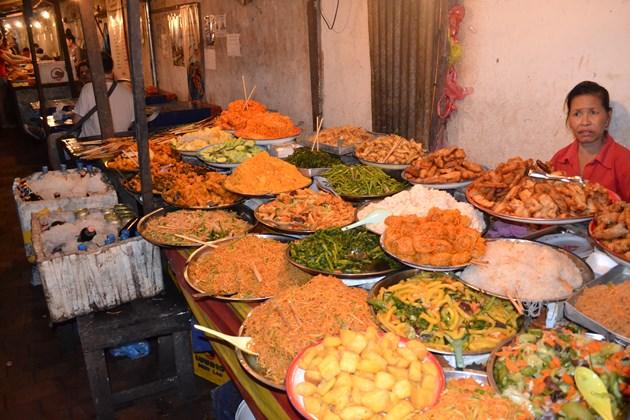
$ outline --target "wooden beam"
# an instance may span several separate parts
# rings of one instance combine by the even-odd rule
[[[148,138],[148,128],[146,115],[144,111],[145,103],[144,80],[142,57],[142,34],[140,24],[140,0],[127,0],[128,32],[128,36],[130,59],[130,68],[134,99],[135,125],[136,139],[138,147],[138,154],[141,182],[141,192],[143,209],[145,214],[153,210],[154,206],[153,199],[149,149]]]
[[[94,7],[93,0],[80,0],[79,6],[84,38],[86,45],[88,55],[88,59],[92,76],[92,82],[102,138],[108,138],[113,137],[114,132],[113,127],[113,122],[107,94],[107,89],[101,55],[101,50],[98,38],[97,28],[94,22]]]
[[[307,20],[309,59],[312,114],[313,131],[315,130],[317,118],[322,114],[321,103],[320,56],[320,20],[321,0],[309,0],[307,4]]]
[[[46,136],[48,136],[48,126],[44,122],[46,117],[45,94],[43,87],[35,50],[34,46],[34,40],[32,27],[33,15],[32,0],[23,0],[23,9],[24,23],[26,27],[28,41],[31,54],[31,59],[33,67],[40,106],[39,110],[41,119],[42,126],[44,129]]]

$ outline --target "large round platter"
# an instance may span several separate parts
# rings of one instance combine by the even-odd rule
[[[318,177],[316,180],[317,187],[321,190],[326,191],[334,195],[336,195],[347,201],[356,202],[374,200],[379,200],[396,194],[404,190],[405,188],[401,189],[401,190],[389,192],[385,194],[377,195],[364,195],[352,196],[341,194],[335,192],[333,187],[325,179]]]
[[[593,271],[589,265],[586,262],[576,255],[560,247],[552,245],[541,243],[531,240],[511,238],[499,238],[497,239],[486,239],[487,242],[498,241],[505,241],[521,243],[531,243],[543,247],[550,247],[567,256],[576,266],[582,277],[582,285],[583,285],[593,280],[595,276]],[[470,283],[465,280],[460,278],[460,281],[472,289],[480,291],[486,294],[504,299],[509,299],[509,297],[504,294],[485,290]],[[567,299],[573,292],[564,297],[560,298],[537,300],[534,302],[546,303],[563,301]],[[520,299],[518,296],[513,296],[513,298]],[[531,261],[533,265],[536,261]],[[527,301],[527,299],[522,299],[520,300]]]
[[[571,233],[565,232],[566,233],[561,233],[545,235],[536,239],[536,241],[564,249],[576,255],[581,258],[586,258],[593,253],[593,246],[589,239]]]
[[[413,277],[425,270],[417,269],[410,269],[393,274],[386,277],[375,284],[370,290],[368,294],[368,301],[369,301],[377,297],[380,289],[392,286],[402,281]],[[425,345],[429,351],[437,354],[454,356],[455,352],[446,350],[433,348],[429,343],[425,343]],[[486,355],[492,352],[496,348],[492,348],[481,351],[464,351],[461,353],[465,356],[473,356]],[[380,328],[386,331],[384,327],[376,318],[376,314],[371,306],[370,308],[376,321]],[[451,273],[451,276],[461,281],[458,276]],[[501,346],[503,343],[499,343]]]
[[[165,204],[172,207],[176,207],[181,209],[200,210],[209,210],[224,209],[228,209],[234,207],[243,203],[246,199],[241,198],[232,203],[220,205],[203,207],[199,206],[182,206],[175,203],[169,201],[163,196],[162,198]]]
[[[446,272],[451,271],[455,271],[460,270],[470,265],[470,262],[461,265],[449,266],[434,266],[425,264],[421,264],[405,260],[396,255],[387,249],[384,243],[384,235],[381,235],[380,240],[380,244],[383,250],[389,255],[393,258],[405,265],[410,267],[427,271]]]
[[[281,191],[267,192],[269,193],[252,194],[238,191],[230,189],[227,185],[224,184],[224,188],[229,191],[235,194],[241,195],[241,196],[253,198],[258,197],[272,197],[278,194],[282,193],[286,193],[298,190],[310,186],[312,182],[312,178],[308,178],[308,182],[305,182],[304,184],[297,187]]]
[[[175,244],[153,240],[145,235],[145,230],[147,222],[150,220],[170,212],[180,210],[180,209],[172,207],[166,208],[162,207],[142,217],[137,224],[137,230],[144,239],[157,246],[164,247],[198,247],[202,245],[192,243],[190,244]],[[244,207],[243,207],[235,212],[239,218],[249,223],[250,225],[248,232],[252,230],[256,225],[256,221],[252,214],[246,211]]]
[[[306,229],[289,229],[277,224],[262,220],[259,214],[259,210],[261,206],[258,206],[254,212],[254,216],[257,222],[272,230],[291,235],[308,235],[312,234],[316,232],[316,230]],[[356,211],[355,213],[355,220],[349,224],[353,223],[356,219]],[[338,227],[342,227],[347,225],[337,226]]]
[[[300,131],[294,135],[284,137],[274,138],[260,139],[256,139],[239,136],[236,133],[234,134],[244,140],[248,140],[255,141],[257,145],[264,146],[269,145],[282,144],[287,143],[294,142],[301,132],[301,128]]]
[[[305,370],[298,366],[306,350],[318,344],[316,343],[300,352],[296,358],[292,362],[288,369],[285,384],[287,395],[294,408],[299,412],[301,416],[307,419],[315,419],[315,417],[307,412],[304,406],[304,398],[297,393],[296,390],[297,385],[304,382]],[[437,368],[440,375],[438,386],[439,390],[438,394],[442,393],[446,384],[445,373],[442,367],[436,357],[430,353],[427,353],[426,356]],[[404,338],[400,337],[399,347],[405,347],[408,340]]]
[[[184,271],[184,278],[189,286],[197,292],[204,293],[204,291],[197,287],[195,283],[190,278],[188,274],[188,268],[191,263],[205,254],[213,251],[213,249],[205,246],[202,246],[192,253],[187,260]],[[239,298],[223,295],[215,295],[211,297],[218,300],[233,302],[260,302],[269,299],[271,296],[261,297]],[[271,239],[285,243],[291,242],[294,238],[282,235],[274,234],[252,234],[255,236],[266,239]]]
[[[411,184],[416,185],[421,185],[425,187],[430,188],[442,190],[449,190],[462,188],[467,186],[473,182],[473,179],[456,182],[448,183],[424,183],[412,180],[407,177],[404,170],[401,175],[402,179]]]
[[[257,356],[246,353],[237,348],[236,347],[235,352],[238,360],[244,370],[258,381],[270,387],[283,391],[286,389],[284,383],[275,383],[264,375],[264,370],[258,363]],[[239,329],[238,336],[244,336],[244,323],[242,323]],[[253,313],[250,310],[248,317]]]
[[[237,167],[242,163],[224,163],[212,162],[204,161],[204,163],[211,167],[215,168],[226,169],[232,169]]]
[[[209,145],[199,150],[195,155],[198,159],[207,165],[212,167],[224,169],[232,169],[237,167],[246,160],[255,155],[252,155],[246,158],[241,162],[226,162],[224,163],[208,160],[203,157],[202,153],[204,150],[218,145]],[[257,146],[258,152],[260,152],[265,150]]]
[[[372,166],[380,168],[384,170],[396,170],[400,171],[405,169],[405,168],[409,166],[409,164],[391,164],[375,162],[361,159],[362,158],[357,157],[357,158],[361,163],[365,165]]]
[[[460,370],[444,369],[444,374],[447,384],[450,380],[455,379],[460,379],[469,378],[474,380],[481,385],[489,385],[487,373],[481,371],[468,369]]]
[[[617,263],[625,266],[630,268],[630,262],[626,259],[620,254],[614,252],[608,249],[602,241],[598,239],[593,236],[593,232],[596,224],[593,219],[589,224],[588,229],[589,237],[593,240],[597,247],[599,249],[612,259]]]
[[[291,258],[289,254],[289,247],[286,252],[286,255],[290,263],[302,270],[310,274],[315,275],[322,274],[336,277],[340,279],[364,279],[377,277],[382,276],[393,273],[400,270],[400,268],[389,268],[385,270],[375,271],[372,272],[356,273],[329,272],[308,267],[304,265],[297,262]]]
[[[298,168],[299,172],[303,175],[307,177],[311,177],[320,176],[324,175],[330,168]]]
[[[502,214],[482,206],[473,199],[470,194],[470,188],[466,188],[466,198],[468,202],[479,210],[497,218],[510,221],[523,223],[551,225],[580,223],[592,220],[592,216],[577,217],[569,218],[557,218],[553,219],[520,217],[516,216]]]

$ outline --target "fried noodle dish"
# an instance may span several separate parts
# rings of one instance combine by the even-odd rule
[[[421,217],[413,215],[401,216],[390,216],[385,220],[386,228],[383,238],[384,246],[388,252],[405,261],[423,265],[440,266],[456,266],[468,263],[474,258],[480,258],[485,253],[485,241],[481,236],[480,232],[470,227],[471,219],[467,216],[462,215],[460,211],[455,209],[444,210],[432,208],[425,217]]]
[[[167,203],[186,208],[191,208],[198,207],[203,208],[234,204],[241,198],[239,196],[230,192],[225,189],[224,184],[227,177],[225,175],[214,172],[208,172],[204,174],[198,174],[194,173],[180,174],[175,178],[170,188],[162,193],[163,198]]]
[[[517,404],[506,397],[496,394],[489,386],[480,384],[471,378],[460,378],[447,381],[446,391],[441,395],[439,403],[426,412],[411,418],[415,420],[441,420],[445,419],[462,420],[478,419],[493,420],[501,420],[505,419],[516,420],[524,420],[535,419],[525,406]]]
[[[298,135],[302,131],[294,125],[292,120],[288,116],[278,113],[265,112],[256,114],[248,118],[245,127],[237,129],[236,136],[248,139],[257,139],[259,140],[284,138]]]
[[[417,160],[411,165],[405,169],[404,175],[407,180],[424,184],[434,184],[451,183],[469,180],[479,177],[483,173],[483,168],[479,164],[469,161],[464,150],[456,147],[442,148],[423,157]]]
[[[580,217],[589,217],[610,203],[609,190],[596,183],[588,182],[584,185],[574,182],[566,182],[546,180],[535,180],[527,176],[529,169],[536,169],[533,159],[525,160],[519,157],[514,157],[503,163],[499,164],[495,169],[485,173],[470,185],[467,193],[472,201],[483,208],[502,214],[526,218],[537,218],[550,219]],[[562,173],[552,173],[557,176]]]
[[[203,241],[211,241],[226,237],[244,235],[252,226],[244,220],[240,219],[235,213],[219,210],[214,211],[196,210],[179,210],[150,218],[142,228],[142,234],[146,239],[157,243],[181,246],[198,246],[198,244],[181,238],[175,235],[183,235]]]
[[[244,323],[244,336],[252,337],[251,348],[259,354],[258,362],[266,371],[268,378],[277,383],[283,383],[290,363],[300,351],[329,335],[337,335],[341,329],[364,331],[370,326],[374,326],[367,302],[367,292],[361,289],[348,287],[335,277],[319,275],[301,287],[288,289],[280,292],[274,298],[254,308]]]
[[[215,249],[208,252],[191,262],[188,268],[188,279],[196,289],[206,293],[237,298],[264,298],[274,296],[279,292],[290,287],[304,284],[311,277],[290,264],[286,257],[286,250],[288,245],[271,239],[267,239],[254,236],[248,236],[221,244]]]
[[[617,333],[625,337],[630,337],[630,303],[630,279],[626,279],[623,283],[617,284],[602,284],[587,288],[579,295],[576,304],[576,308],[587,316],[593,319],[608,329]]]
[[[332,227],[340,227],[354,222],[356,212],[353,206],[340,198],[323,192],[316,192],[309,189],[302,189],[293,192],[280,194],[274,201],[263,204],[256,209],[256,217],[263,223],[286,230],[305,231],[312,231]]]
[[[268,152],[261,152],[243,162],[225,181],[225,186],[231,191],[242,194],[251,195],[257,195],[276,194],[296,190],[310,185],[311,179],[302,175],[296,167],[277,158],[269,156]]]
[[[604,248],[616,254],[623,259],[630,261],[630,203],[624,202],[617,202],[602,209],[595,215],[593,228],[590,235],[597,240]]]
[[[255,115],[267,112],[266,106],[252,99],[247,101],[240,99],[234,101],[229,104],[226,110],[222,111],[218,119],[218,126],[225,130],[238,130],[243,128],[246,126],[248,119],[252,118]]]

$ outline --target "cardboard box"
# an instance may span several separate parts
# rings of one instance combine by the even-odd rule
[[[193,354],[193,361],[194,373],[198,376],[211,382],[217,385],[221,385],[229,381],[230,379],[218,357],[214,352],[197,352]]]

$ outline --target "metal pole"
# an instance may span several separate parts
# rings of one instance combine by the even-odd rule
[[[102,138],[108,138],[113,137],[114,132],[111,111],[107,94],[107,88],[106,84],[96,26],[94,22],[94,11],[93,0],[81,0],[79,4],[81,20],[88,54],[88,59],[92,76],[92,83],[95,99]]]
[[[66,71],[68,75],[68,79],[72,95],[74,97],[78,96],[79,93],[75,84],[72,62],[70,60],[69,51],[67,45],[65,41],[65,33],[61,16],[61,11],[59,3],[59,0],[54,0],[53,5],[54,6],[55,22],[57,30],[57,34],[61,49],[64,59]]]
[[[148,128],[146,115],[144,111],[145,103],[144,80],[142,57],[142,48],[141,44],[142,36],[140,24],[140,9],[139,0],[128,0],[127,5],[128,27],[128,35],[130,58],[130,68],[134,99],[135,122],[136,138],[138,149],[138,154],[141,182],[141,192],[143,208],[145,214],[153,210],[154,206],[153,204],[152,183],[150,165],[150,159],[148,139]]]
[[[24,0],[23,3],[24,13],[24,17],[28,40],[31,53],[31,58],[36,81],[36,85],[40,106],[39,110],[42,123],[47,137],[48,135],[48,129],[47,124],[44,124],[44,120],[46,116],[45,95],[42,83],[38,64],[35,49],[33,48],[34,42],[32,27],[33,9],[31,0]]]
[[[151,63],[152,85],[157,87],[158,84],[155,53],[153,39],[151,17],[151,8],[150,3],[148,0],[144,3],[145,5],[146,23],[148,37],[148,41]]]

